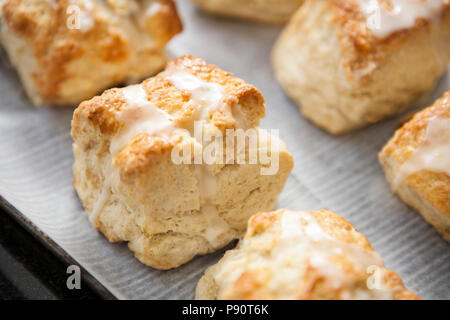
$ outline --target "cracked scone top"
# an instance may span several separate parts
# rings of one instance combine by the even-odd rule
[[[216,264],[207,269],[197,286],[195,299],[274,299],[278,300],[293,299],[305,300],[336,299],[419,299],[416,295],[406,289],[396,273],[385,268],[381,259],[364,236],[355,230],[351,224],[337,214],[327,210],[304,212],[282,209],[277,211],[260,213],[250,217],[247,233],[235,249],[227,251],[224,257]]]
[[[195,256],[216,250],[244,233],[248,218],[257,211],[274,209],[277,198],[293,166],[293,159],[282,142],[259,129],[259,119],[265,115],[264,99],[259,90],[226,72],[195,57],[184,56],[169,63],[165,71],[141,84],[120,89],[107,90],[104,94],[81,104],[74,114],[72,125],[73,146],[75,158],[74,171],[74,185],[95,227],[105,234],[110,241],[127,241],[139,260],[155,268],[169,269],[186,262]],[[256,164],[223,162],[218,151],[211,162],[182,162],[196,157],[196,151],[208,150],[213,141],[199,139],[196,133],[200,129],[205,133],[224,134],[231,129],[252,129],[253,137],[257,139],[259,151],[267,146],[266,141],[276,147],[273,152],[279,158],[278,171],[271,175],[265,175],[260,172],[272,164],[260,161]],[[172,157],[181,150],[192,150],[191,158],[178,162]],[[248,155],[250,151],[248,144],[241,152]]]
[[[431,106],[418,113],[400,129],[394,135],[379,154],[379,159],[385,171],[386,176],[394,192],[398,194],[402,200],[420,213],[426,221],[433,225],[446,241],[450,241],[450,92],[447,92]]]
[[[272,59],[274,69],[278,80],[285,91],[299,107],[304,115],[313,122],[333,134],[341,134],[379,121],[402,111],[432,90],[440,76],[447,70],[450,59],[450,3],[445,0],[307,0],[294,16],[283,32],[273,50]]]
[[[0,0],[0,40],[7,52],[12,63],[17,69],[29,98],[36,105],[76,105],[85,99],[89,99],[104,89],[125,81],[139,81],[163,69],[166,62],[164,46],[172,37],[181,31],[182,27],[173,0]]]
[[[215,14],[223,15],[264,22],[273,23],[282,23],[287,22],[294,12],[300,7],[304,0],[248,0],[244,1],[238,0],[191,0],[205,10]]]

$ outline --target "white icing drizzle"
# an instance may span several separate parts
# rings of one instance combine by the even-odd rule
[[[178,90],[186,91],[190,93],[190,100],[197,108],[197,113],[194,120],[206,120],[211,112],[217,110],[224,95],[224,87],[219,84],[211,82],[207,82],[185,71],[178,71],[169,72],[165,79],[169,80]]]
[[[110,150],[113,156],[125,146],[136,134],[143,133],[147,133],[151,135],[157,135],[169,139],[175,131],[176,127],[167,113],[157,107],[147,99],[147,94],[142,86],[143,85],[132,85],[122,89],[122,93],[126,100],[128,107],[116,115],[117,120],[123,122],[125,126],[118,135],[114,136],[111,141]]]
[[[110,198],[111,194],[111,172],[110,168],[108,168],[106,173],[104,179],[102,190],[99,196],[94,205],[94,207],[90,216],[89,217],[90,222],[94,225],[98,218],[100,213]]]
[[[164,7],[160,2],[156,1],[155,2],[151,2],[148,6],[145,12],[146,16],[150,17],[155,15],[159,13]]]
[[[202,121],[205,126],[205,130],[207,130],[207,124],[210,114],[222,106],[225,89],[222,85],[212,82],[208,82],[201,79],[188,72],[175,69],[173,69],[166,72],[165,78],[174,86],[179,90],[186,91],[190,94],[190,102],[197,108],[196,112],[192,118],[192,123],[186,129],[192,133],[193,121]],[[213,202],[212,196],[216,193],[216,177],[208,168],[207,164],[197,165],[196,172],[200,194],[200,201],[201,209],[209,226],[205,231],[205,237],[213,246],[220,236],[230,230],[228,223],[221,218]],[[196,140],[194,143],[201,142]]]
[[[442,10],[444,5],[449,3],[449,0],[390,0],[393,8],[389,10],[381,4],[379,0],[358,0],[361,10],[367,18],[367,25],[374,35],[379,38],[384,38],[395,32],[413,27],[416,22],[419,18],[430,20],[438,17]]]
[[[157,135],[169,139],[174,133],[176,129],[168,114],[158,108],[149,101],[146,93],[142,85],[133,85],[121,89],[124,98],[128,107],[115,115],[117,119],[124,123],[124,127],[111,139],[110,146],[110,151],[112,158],[127,145],[134,136],[140,133],[147,133],[150,135]],[[106,204],[111,194],[111,180],[112,170],[110,165],[106,168],[105,177],[101,193],[94,206],[92,214],[90,217],[91,222],[95,221]]]
[[[220,216],[213,202],[213,197],[217,188],[217,180],[214,174],[208,170],[207,165],[200,165],[195,168],[198,180],[198,184],[200,195],[200,206],[208,225],[207,229],[205,231],[204,235],[206,239],[210,244],[215,245],[220,235],[224,234],[230,230],[228,223],[222,218]]]
[[[140,133],[145,133],[162,137],[168,140],[177,132],[186,132],[186,128],[178,128],[168,114],[151,103],[142,85],[134,85],[121,89],[128,107],[117,113],[115,117],[125,125],[111,140],[110,149],[112,157],[125,147],[134,136]],[[199,108],[195,119],[205,121],[211,111],[216,110],[223,98],[224,88],[217,84],[204,81],[186,72],[177,71],[168,76],[169,81],[180,90],[190,91],[192,103],[196,104]],[[230,227],[220,216],[213,202],[213,196],[216,192],[217,182],[214,173],[208,169],[208,164],[196,165],[195,172],[198,182],[200,201],[200,208],[209,226],[205,229],[205,238],[214,246],[221,235],[229,231]],[[91,217],[91,221],[95,221],[111,195],[111,177],[112,171],[110,166],[106,173],[102,191],[94,207]],[[192,135],[193,143],[198,143]]]
[[[312,250],[312,254],[322,255],[322,258],[336,254],[343,255],[366,266],[375,265],[383,265],[382,260],[376,252],[367,250],[358,246],[341,241],[327,234],[313,216],[306,212],[296,212],[285,210],[283,214],[281,222],[282,226],[282,233],[279,240],[279,244],[282,250],[292,246],[295,250],[295,244],[302,243],[309,245],[316,245],[321,246],[324,251],[320,252]]]
[[[80,30],[83,32],[87,32],[93,29],[94,25],[95,25],[95,21],[90,12],[80,11]]]
[[[309,259],[309,263],[324,276],[329,285],[335,289],[344,288],[352,281],[345,272],[338,267],[330,258],[334,256],[343,256],[362,268],[364,273],[369,266],[383,266],[382,260],[376,252],[367,250],[358,246],[338,240],[327,234],[313,216],[305,212],[293,212],[286,209],[281,219],[281,224],[282,232],[278,240],[277,248],[274,253],[276,257],[275,262],[281,257],[280,262],[283,264],[284,257],[292,257],[298,255],[305,256]],[[296,285],[295,282],[291,285]]]
[[[427,127],[425,140],[401,166],[395,181],[396,186],[406,178],[412,174],[423,170],[427,170],[435,172],[444,172],[450,176],[450,118],[443,118],[435,117],[430,119]]]
[[[266,238],[274,235],[263,236],[256,238],[244,238],[235,250],[229,252],[222,261],[222,265],[214,270],[214,279],[222,290],[229,288],[242,274],[246,270],[271,270],[272,278],[266,282],[267,289],[274,293],[277,299],[296,299],[301,295],[299,283],[310,277],[311,267],[315,269],[330,288],[340,291],[340,299],[393,299],[393,289],[386,288],[386,283],[380,283],[378,289],[360,288],[354,288],[354,278],[338,265],[332,258],[345,258],[358,270],[365,273],[369,267],[379,268],[380,273],[385,271],[383,261],[377,253],[352,244],[341,241],[327,234],[313,216],[306,212],[284,210],[280,221],[280,232],[270,255],[264,250],[264,246],[271,247],[273,243]],[[304,289],[309,291],[309,286]]]

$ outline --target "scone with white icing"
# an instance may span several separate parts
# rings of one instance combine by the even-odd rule
[[[379,121],[402,111],[417,100],[431,91],[439,78],[447,69],[450,56],[450,3],[446,0],[307,0],[295,15],[283,32],[274,48],[272,57],[274,70],[281,86],[299,107],[305,117],[329,132],[335,134],[341,134]]]
[[[400,128],[379,154],[379,159],[393,190],[402,200],[420,213],[426,221],[433,225],[446,241],[450,242],[450,92],[448,92],[433,105],[416,114],[413,119]]]
[[[107,90],[104,94],[82,103],[74,113],[72,124],[73,147],[75,162],[73,167],[75,188],[87,211],[93,225],[111,241],[128,241],[130,248],[141,262],[158,269],[174,268],[192,259],[195,255],[209,253],[222,247],[244,234],[249,216],[261,210],[272,210],[293,166],[293,159],[283,142],[259,128],[259,121],[265,114],[264,98],[259,90],[226,72],[195,57],[184,56],[169,63],[165,71],[141,84],[120,89]],[[237,132],[246,133],[245,144],[239,143]]]
[[[181,31],[182,27],[173,0],[0,0],[0,40],[7,52],[12,63],[16,67],[29,98],[36,105],[76,105],[105,89],[123,82],[132,82],[139,81],[162,70],[167,62],[163,47],[172,37]]]
[[[287,22],[297,9],[300,7],[304,0],[248,0],[244,1],[240,0],[191,0],[206,11],[216,14],[235,17],[263,22],[276,23],[282,23]]]
[[[415,294],[405,288],[398,274],[385,268],[382,259],[372,248],[368,240],[342,217],[328,210],[305,212],[282,209],[274,212],[259,213],[250,218],[246,234],[235,249],[227,251],[223,258],[216,264],[208,268],[198,284],[196,291],[196,299],[201,299],[302,300],[392,299],[396,300],[419,299]]]

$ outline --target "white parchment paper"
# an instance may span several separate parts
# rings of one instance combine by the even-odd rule
[[[408,287],[426,299],[450,299],[450,246],[415,212],[411,210],[392,194],[377,159],[377,153],[394,132],[398,119],[392,119],[342,137],[334,137],[317,128],[302,117],[297,108],[285,95],[275,80],[270,64],[270,51],[281,29],[277,27],[212,17],[199,11],[186,0],[178,3],[185,27],[184,33],[173,40],[169,47],[169,53],[174,57],[184,54],[197,55],[258,87],[265,95],[267,106],[267,117],[262,122],[262,127],[280,129],[280,134],[295,157],[295,167],[279,200],[279,207],[302,210],[309,210],[327,208],[341,214],[366,236],[384,259],[387,266],[400,274]],[[3,54],[0,58],[0,194],[25,217],[87,270],[118,298],[129,299],[189,299],[194,297],[195,286],[206,267],[216,262],[224,251],[197,258],[182,267],[169,271],[157,271],[138,262],[124,244],[111,244],[90,226],[71,184],[72,178],[71,166],[73,161],[71,148],[70,125],[73,110],[52,108],[34,109],[25,97],[22,86]],[[428,105],[450,87],[450,77],[444,76],[430,99],[420,103],[420,108]]]

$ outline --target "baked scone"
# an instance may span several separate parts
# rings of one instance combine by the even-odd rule
[[[390,299],[398,300],[419,299],[415,294],[405,288],[398,274],[385,268],[382,259],[372,248],[368,240],[353,227],[350,223],[340,216],[328,210],[305,212],[282,209],[274,212],[258,213],[250,218],[246,234],[235,249],[227,251],[223,258],[216,264],[208,268],[196,287],[196,299],[202,299],[299,300]]]
[[[111,241],[129,241],[129,246],[141,262],[158,269],[174,268],[192,259],[195,255],[208,253],[224,246],[232,240],[243,235],[249,217],[260,210],[272,210],[293,166],[293,158],[282,141],[259,128],[259,121],[265,114],[264,98],[258,89],[197,57],[184,56],[169,63],[165,71],[141,84],[120,89],[107,90],[104,94],[83,103],[75,110],[72,123],[73,148],[75,159],[73,168],[75,189],[89,214],[91,223]],[[231,133],[248,132],[248,143],[242,146]],[[258,154],[257,162],[239,161],[238,153],[248,159],[256,150]],[[216,144],[220,147],[211,152]],[[207,153],[213,156],[208,160]]]
[[[191,0],[194,2],[206,11],[216,14],[236,17],[270,23],[283,23],[288,21],[292,15],[300,6],[304,0],[248,0],[244,1],[240,0]]]
[[[89,99],[103,90],[119,83],[139,81],[163,69],[166,61],[163,47],[171,38],[183,30],[173,0],[0,0],[0,40],[7,52],[12,63],[17,69],[28,96],[35,105],[77,105],[84,100]]]
[[[385,171],[388,180],[393,190],[402,200],[420,213],[426,221],[433,225],[446,241],[450,242],[450,92],[448,92],[433,105],[416,114],[412,119],[396,132],[394,136],[380,152],[379,159]]]
[[[450,56],[450,6],[448,0],[307,0],[291,20],[274,47],[272,61],[275,72],[281,86],[299,107],[306,118],[333,134],[340,134],[362,127],[398,113],[431,91],[439,78],[447,69]]]

